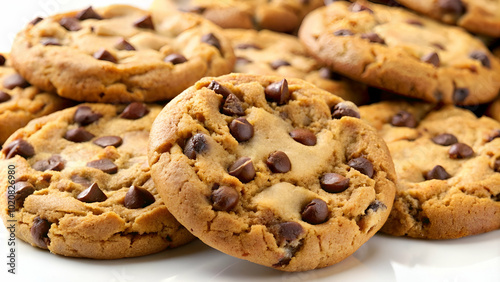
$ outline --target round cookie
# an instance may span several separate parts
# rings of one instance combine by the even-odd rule
[[[486,117],[478,118],[471,112],[451,105],[440,107],[424,104],[397,101],[379,103],[359,108],[362,118],[368,121],[376,128],[387,143],[393,159],[398,177],[398,184],[395,202],[389,218],[381,231],[392,235],[431,239],[452,239],[486,232],[500,228],[500,123]]]
[[[147,161],[147,145],[150,127],[162,107],[153,105],[149,106],[136,102],[125,107],[101,104],[83,104],[34,120],[11,136],[7,141],[0,155],[0,173],[5,180],[0,185],[0,215],[6,225],[16,223],[16,236],[34,246],[49,250],[53,253],[66,256],[100,259],[111,259],[140,256],[154,253],[189,242],[194,238],[170,213],[157,193]]]
[[[386,146],[375,130],[359,119],[357,107],[351,102],[345,101],[300,79],[242,74],[234,74],[215,78],[204,78],[178,96],[165,107],[153,124],[148,152],[152,175],[161,197],[170,208],[173,215],[197,237],[214,248],[233,256],[284,271],[302,271],[329,266],[346,258],[377,232],[384,222],[392,206],[396,179],[392,162]]]
[[[352,3],[339,1],[318,9],[306,16],[298,35],[310,53],[325,63],[335,71],[354,79],[370,85],[404,95],[425,100],[429,102],[442,102],[446,104],[473,105],[490,102],[498,94],[500,87],[500,64],[480,41],[460,28],[445,25],[411,13],[403,9],[370,3]]]
[[[398,0],[398,2],[407,7],[420,13],[448,24],[454,24],[462,27],[473,33],[477,33],[493,37],[500,37],[500,1],[496,0]]]
[[[287,77],[291,77],[303,79],[346,100],[353,101],[357,106],[368,102],[368,94],[366,86],[343,77],[332,72],[327,68],[322,66],[313,58],[309,56],[297,37],[267,30],[258,31],[254,30],[236,29],[227,29],[222,32],[233,43],[233,47],[237,60],[233,72],[263,75],[273,75]]]
[[[307,1],[299,0],[259,0],[255,1],[241,0],[197,0],[185,1],[159,0],[154,0],[150,9],[155,12],[169,13],[177,8],[186,11],[196,13],[224,28],[266,29],[281,32],[295,32],[299,27],[303,18],[311,11],[323,5],[323,0],[311,0]]]
[[[11,67],[7,54],[0,54],[0,147],[6,141],[8,137],[18,129],[25,126],[31,120],[74,105],[74,103],[70,101],[53,94],[43,92],[37,88],[32,86]]]
[[[183,13],[172,13],[166,18],[152,17],[149,12],[125,5],[113,5],[107,7],[94,9],[90,7],[84,10],[65,13],[34,21],[18,34],[13,44],[11,56],[13,66],[31,83],[44,90],[78,101],[115,103],[120,102],[143,101],[149,102],[169,99],[174,97],[202,77],[229,73],[233,67],[235,59],[230,43],[222,36],[218,27],[199,16]]]

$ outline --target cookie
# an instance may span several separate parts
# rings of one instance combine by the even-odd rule
[[[387,143],[393,159],[398,177],[396,198],[389,218],[381,230],[392,235],[428,239],[453,239],[500,229],[500,123],[486,117],[478,118],[471,112],[451,105],[436,107],[429,104],[387,101],[376,104],[360,107],[361,116],[375,127]]]
[[[487,115],[494,119],[498,121],[500,121],[500,97],[499,97],[488,107],[487,111]]]
[[[148,102],[171,99],[202,77],[229,73],[233,67],[235,58],[229,42],[222,36],[218,27],[198,16],[182,13],[174,13],[166,18],[152,17],[149,12],[125,5],[114,5],[103,8],[88,9],[55,15],[30,24],[18,34],[13,44],[11,56],[13,66],[32,84],[46,91],[57,92],[60,96],[79,101],[116,103],[121,102],[144,101]]]
[[[396,179],[392,162],[386,146],[374,129],[360,120],[357,106],[300,79],[242,74],[233,74],[214,78],[204,78],[178,96],[165,107],[153,124],[148,152],[153,179],[162,198],[182,224],[205,243],[227,254],[259,264],[285,271],[302,271],[329,266],[346,258],[377,232],[384,222],[392,206]]]
[[[500,37],[500,1],[496,0],[398,0],[399,3],[411,9],[427,16],[441,21],[445,23],[457,25],[466,29],[471,32],[485,35],[493,37]]]
[[[84,104],[34,120],[9,138],[0,154],[0,172],[3,179],[9,179],[10,185],[4,180],[0,185],[0,214],[5,224],[16,224],[16,236],[32,245],[64,256],[100,259],[113,259],[146,255],[184,244],[192,240],[193,236],[175,220],[159,197],[152,179],[147,161],[147,142],[152,122],[162,107],[135,102],[126,107],[101,104]]]
[[[365,104],[368,100],[367,86],[342,77],[332,72],[327,68],[322,66],[313,58],[309,56],[301,44],[297,37],[267,30],[258,31],[254,30],[236,29],[227,29],[222,32],[232,43],[237,60],[233,72],[263,75],[273,75],[287,77],[293,77],[303,79],[346,100],[353,101],[356,105]]]
[[[300,25],[303,18],[311,11],[323,5],[323,0],[311,0],[307,1],[297,0],[276,0],[268,1],[260,0],[256,1],[238,0],[199,0],[183,1],[161,0],[154,0],[151,9],[153,11],[163,11],[167,13],[177,8],[184,11],[196,13],[224,28],[266,29],[281,32],[292,32],[297,30]]]
[[[18,129],[25,126],[31,120],[74,105],[71,101],[61,98],[56,95],[44,92],[31,85],[12,68],[8,59],[8,55],[4,54],[0,54],[0,146],[6,141],[8,137]]]
[[[500,88],[500,64],[481,42],[460,28],[445,25],[422,17],[400,8],[364,2],[352,4],[348,2],[339,1],[314,11],[306,17],[299,32],[299,36],[309,52],[337,72],[369,85],[430,102],[441,102],[446,104],[473,105],[490,102],[497,96]]]

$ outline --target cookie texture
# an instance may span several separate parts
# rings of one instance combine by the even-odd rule
[[[393,159],[398,177],[398,184],[395,202],[388,220],[381,230],[391,235],[430,239],[452,239],[487,232],[500,228],[500,123],[486,117],[478,118],[469,111],[449,105],[440,107],[425,104],[391,101],[360,107],[361,117],[368,121],[376,128],[387,143]]]
[[[0,155],[0,173],[5,180],[0,185],[0,214],[5,224],[16,224],[16,236],[32,245],[64,256],[100,259],[113,259],[146,255],[184,244],[195,238],[175,220],[159,197],[152,179],[147,161],[147,143],[151,124],[162,108],[158,106],[133,103],[126,107],[101,104],[83,104],[32,121],[25,127],[17,131],[8,139]]]
[[[496,120],[500,122],[500,98],[498,98],[488,107],[487,114],[487,115]]]
[[[493,37],[500,37],[500,1],[496,0],[398,0],[398,2],[407,7],[420,13],[448,24],[454,24],[462,27],[473,33],[481,34]]]
[[[126,5],[113,5],[107,7],[70,12],[49,17],[34,24],[30,23],[25,29],[18,34],[13,44],[11,56],[13,66],[31,83],[40,88],[77,101],[114,103],[121,102],[144,101],[148,102],[171,99],[202,77],[230,73],[235,59],[229,42],[221,35],[219,27],[198,16],[184,13],[171,13],[168,17],[162,18],[151,16],[150,12]]]
[[[472,105],[490,102],[496,97],[500,88],[500,65],[483,43],[460,28],[445,25],[414,14],[401,8],[385,6],[366,2],[351,3],[338,0],[326,7],[317,9],[306,17],[299,32],[299,36],[309,52],[335,71],[354,79],[385,90],[431,102],[441,102],[447,104]]]
[[[237,60],[233,72],[263,75],[271,75],[287,77],[291,77],[303,79],[346,100],[353,101],[357,106],[368,102],[368,93],[367,88],[364,84],[358,83],[334,73],[326,67],[324,67],[315,59],[309,56],[297,37],[281,33],[265,30],[226,29],[222,32],[232,43]]]
[[[215,78],[204,78],[170,102],[161,112],[152,127],[148,154],[153,178],[160,194],[178,220],[196,236],[209,245],[230,255],[284,271],[301,271],[324,267],[340,261],[351,254],[378,231],[385,221],[392,206],[396,179],[392,162],[386,146],[374,129],[359,119],[358,109],[355,105],[299,79],[241,74],[233,74]]]
[[[8,59],[8,55],[4,54],[0,54],[3,60],[0,58],[0,94],[0,146],[4,143],[10,135],[20,128],[25,126],[29,121],[34,119],[74,105],[70,100],[63,99],[56,95],[44,92],[33,86],[32,86],[11,67]]]

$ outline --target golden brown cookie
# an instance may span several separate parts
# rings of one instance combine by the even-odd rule
[[[487,111],[487,115],[500,122],[500,97],[499,97],[489,106]]]

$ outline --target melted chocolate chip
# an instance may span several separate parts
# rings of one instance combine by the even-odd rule
[[[3,91],[0,91],[0,103],[2,103],[10,100],[11,98],[11,96],[7,93]]]
[[[15,198],[15,202],[16,210],[20,209],[23,205],[25,200],[27,197],[35,192],[35,188],[32,184],[28,182],[20,181],[21,182],[17,182],[14,184]]]
[[[445,134],[440,134],[436,136],[431,139],[434,143],[439,145],[446,146],[452,145],[456,143],[458,143],[458,139],[453,135],[452,134],[444,133]]]
[[[348,163],[349,166],[354,169],[366,175],[371,178],[372,178],[374,174],[374,170],[372,162],[367,159],[363,157],[358,157],[360,158],[351,159]]]
[[[484,52],[480,51],[474,51],[469,54],[469,55],[472,59],[480,61],[483,66],[487,68],[491,68],[491,63],[489,57]]]
[[[218,81],[212,80],[210,84],[206,87],[211,90],[212,90],[216,93],[221,95],[225,98],[229,96],[232,92],[228,89],[217,82]]]
[[[22,139],[18,139],[10,143],[6,146],[4,147],[2,151],[5,155],[5,159],[9,159],[15,156],[15,155],[19,155],[25,158],[27,158],[32,157],[35,153],[33,146],[26,141]]]
[[[276,151],[272,153],[271,153],[268,158],[267,157],[266,163],[270,170],[274,173],[285,173],[291,170],[291,164],[290,160],[286,154],[287,153],[285,153],[281,151]]]
[[[87,167],[98,169],[106,173],[111,174],[115,174],[118,170],[118,168],[111,159],[103,158],[105,159],[102,159],[91,161],[86,164]]]
[[[322,176],[320,180],[321,188],[326,191],[330,193],[339,193],[345,191],[348,187],[349,189],[350,179],[336,173],[327,173]]]
[[[39,43],[45,46],[61,46],[59,39],[51,37],[47,38],[42,38]]]
[[[398,127],[403,127],[416,128],[417,126],[417,121],[414,116],[410,113],[406,111],[401,111],[399,112],[391,118],[391,125]]]
[[[242,183],[247,183],[253,180],[256,174],[253,164],[252,160],[248,157],[242,157],[237,160],[229,167],[228,172],[231,175],[239,179]]]
[[[82,28],[79,21],[76,18],[72,17],[64,17],[66,18],[62,18],[59,22],[59,24],[67,30],[70,31],[77,31],[81,29]]]
[[[81,21],[83,20],[92,19],[102,20],[102,18],[98,13],[93,10],[92,6],[89,6],[89,7],[79,12],[75,17],[77,19]]]
[[[424,174],[424,178],[427,180],[437,179],[438,180],[443,180],[447,179],[451,177],[443,167],[439,165],[436,165],[434,168]]]
[[[289,62],[279,59],[277,60],[276,60],[270,63],[271,69],[272,67],[275,71],[276,70],[281,67],[284,66],[290,66],[291,64]]]
[[[4,55],[0,54],[0,66],[4,66],[6,61],[6,59]]]
[[[99,187],[97,183],[93,183],[90,187],[81,192],[77,197],[77,199],[83,202],[89,203],[96,202],[101,202],[106,201],[107,197],[102,191]]]
[[[262,50],[260,49],[262,48],[257,45],[250,43],[244,43],[240,44],[237,44],[235,47],[235,49],[251,49]]]
[[[33,25],[33,26],[37,24],[44,19],[41,17],[38,17],[34,18],[31,22],[30,20],[29,24]]]
[[[210,33],[209,33],[207,34],[206,34],[201,37],[201,41],[208,44],[213,46],[219,50],[219,52],[223,51],[220,49],[222,48],[219,40],[214,34]]]
[[[177,53],[174,53],[170,54],[164,58],[164,62],[169,62],[173,64],[174,65],[180,64],[184,63],[188,61],[183,55]]]
[[[466,100],[466,99],[469,95],[469,89],[465,88],[456,88],[454,91],[453,96],[453,100],[455,104],[458,104]]]
[[[37,162],[32,166],[34,170],[41,171],[61,171],[64,169],[65,165],[64,161],[61,156],[57,155],[54,155],[49,158],[45,160],[42,160]]]
[[[227,97],[222,108],[222,113],[226,115],[236,115],[241,116],[245,114],[241,100],[235,95],[231,93]]]
[[[343,101],[334,106],[333,110],[332,111],[332,118],[335,119],[340,119],[343,117],[349,117],[360,118],[360,114],[358,109],[355,105],[354,103],[347,101]]]
[[[465,11],[465,8],[461,0],[438,0],[438,5],[439,9],[445,13],[450,14],[454,14],[452,15],[458,16],[462,15]]]
[[[141,18],[134,22],[134,26],[139,28],[148,29],[154,30],[155,29],[153,21],[151,16],[149,15],[148,15],[141,17]]]
[[[462,159],[471,157],[474,153],[473,149],[469,146],[463,143],[456,143],[451,146],[448,152],[449,153],[449,157],[453,159]]]
[[[113,63],[117,63],[117,59],[108,51],[104,49],[101,49],[99,50],[93,54],[93,56],[95,59],[112,62]]]
[[[279,224],[278,235],[278,240],[280,241],[291,242],[299,238],[299,237],[303,232],[304,231],[302,227],[299,223],[289,221],[291,222],[284,222]]]
[[[208,144],[205,135],[201,133],[198,133],[193,136],[189,138],[184,148],[183,153],[190,159],[195,159],[197,154],[200,154],[208,150]]]
[[[49,232],[51,226],[50,222],[37,216],[34,220],[30,230],[31,235],[34,242],[37,246],[43,248],[47,248],[47,245],[50,244],[50,240],[48,236],[48,232]]]
[[[126,119],[135,120],[143,117],[149,113],[149,110],[147,106],[143,103],[137,102],[133,102],[126,107],[120,115],[120,117]]]
[[[31,85],[19,74],[15,73],[4,77],[3,82],[3,87],[7,89],[11,90],[17,87],[24,88],[25,88]]]
[[[376,200],[371,203],[370,204],[365,211],[365,214],[369,211],[377,212],[380,208],[384,208],[383,209],[387,208],[385,204],[378,200]]]
[[[385,40],[381,38],[378,34],[374,33],[366,33],[361,35],[361,38],[366,39],[373,43],[385,44]]]
[[[122,138],[118,136],[104,136],[94,140],[93,143],[99,146],[104,148],[110,146],[119,147],[123,142]]]
[[[93,112],[91,108],[87,106],[79,106],[76,111],[75,111],[74,118],[73,118],[76,123],[82,126],[85,126],[90,124],[98,120],[102,117],[102,114],[94,112]]]
[[[310,203],[306,205],[301,214],[302,218],[302,220],[311,224],[320,224],[325,222],[328,218],[328,207],[326,202],[318,198],[317,199],[313,199]]]
[[[79,127],[79,128],[72,129],[67,131],[64,137],[67,140],[78,143],[85,142],[90,140],[96,136],[94,135],[83,128]]]
[[[276,102],[279,106],[280,105],[287,103],[290,98],[290,93],[288,87],[288,83],[286,79],[281,80],[281,81],[273,83],[269,85],[265,88],[265,95],[267,100],[272,102]]]
[[[254,133],[254,128],[245,118],[241,117],[235,119],[230,123],[229,127],[231,135],[239,142],[243,142],[247,141],[253,137]]]
[[[155,199],[153,195],[147,190],[146,189],[134,186],[131,186],[125,196],[124,201],[124,206],[129,209],[135,209],[147,207],[155,202]]]
[[[355,34],[351,31],[347,29],[342,29],[335,31],[333,34],[336,36],[351,36]]]
[[[294,140],[304,145],[308,146],[312,146],[316,145],[317,141],[315,134],[311,131],[307,129],[303,129],[299,128],[291,131],[289,134]]]
[[[438,55],[436,52],[432,52],[430,53],[425,55],[421,57],[421,61],[427,63],[434,65],[435,67],[439,67],[440,65],[440,60]]]
[[[132,51],[136,50],[134,46],[129,43],[129,42],[122,38],[117,41],[117,43],[113,46],[118,50],[123,50]]]
[[[211,196],[211,200],[213,204],[213,208],[218,211],[229,211],[235,208],[238,203],[239,199],[239,194],[234,188],[227,186],[221,186],[212,192]]]
[[[350,5],[349,10],[352,12],[357,12],[368,11],[369,13],[373,13],[373,11],[371,9],[364,5],[359,3],[354,3]]]

